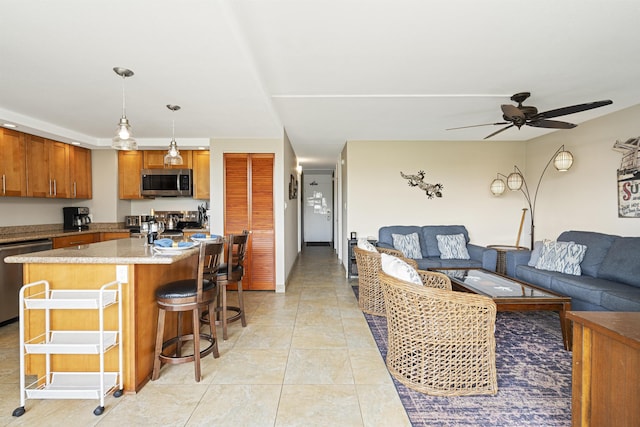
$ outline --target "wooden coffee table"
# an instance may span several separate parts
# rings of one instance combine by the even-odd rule
[[[572,344],[572,336],[571,321],[565,317],[566,312],[571,310],[571,298],[553,292],[522,281],[483,269],[436,268],[432,269],[450,276],[453,290],[473,293],[491,297],[496,304],[497,311],[555,311],[559,313],[564,346],[565,350],[571,350]]]

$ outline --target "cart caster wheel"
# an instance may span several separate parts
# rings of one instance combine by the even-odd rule
[[[118,398],[122,396],[123,395],[123,391],[121,388],[120,390],[116,390],[113,394],[114,397]]]
[[[14,417],[18,417],[23,415],[25,413],[25,409],[24,406],[23,406],[15,409],[12,414]]]
[[[99,406],[93,411],[94,415],[98,416],[102,414],[104,411],[104,406]]]

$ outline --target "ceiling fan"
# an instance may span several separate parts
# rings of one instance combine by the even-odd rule
[[[524,125],[534,127],[560,129],[570,129],[576,127],[576,124],[560,121],[548,119],[584,111],[612,104],[612,100],[604,100],[564,107],[539,113],[536,107],[532,106],[525,106],[521,104],[530,96],[530,92],[521,92],[513,95],[510,99],[518,104],[517,106],[506,104],[501,105],[503,116],[503,122],[490,123],[452,128],[446,130],[451,130],[492,125],[508,125],[485,137],[484,139],[490,138],[506,130],[515,126],[519,129]]]

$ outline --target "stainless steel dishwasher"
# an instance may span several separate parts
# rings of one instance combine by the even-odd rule
[[[23,264],[8,264],[4,262],[5,257],[16,255],[52,249],[52,243],[50,239],[44,240],[36,240],[0,245],[0,325],[8,321],[17,317],[19,312],[19,291],[23,284]]]

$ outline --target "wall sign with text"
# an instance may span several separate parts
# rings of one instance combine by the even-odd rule
[[[622,152],[623,156],[620,167],[617,172],[618,190],[618,216],[622,218],[640,218],[640,153],[639,149],[640,137],[635,138],[631,138],[626,141],[618,141],[613,145],[614,150]]]

